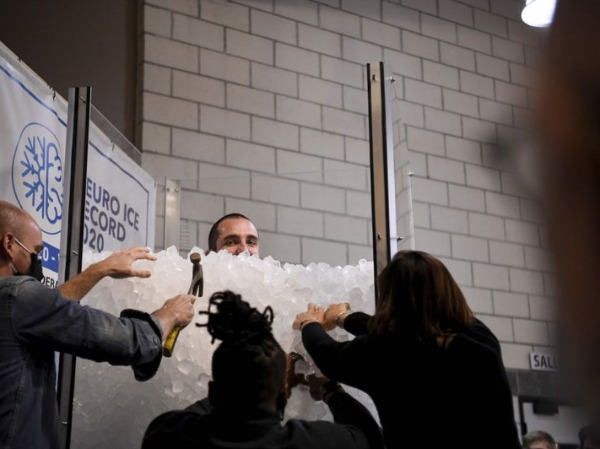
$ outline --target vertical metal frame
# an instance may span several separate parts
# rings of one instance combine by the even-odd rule
[[[61,234],[61,244],[59,274],[59,284],[79,274],[82,266],[83,234],[85,203],[85,187],[87,176],[87,165],[91,103],[91,87],[69,88],[69,97],[67,139],[65,154],[63,190],[63,216]],[[76,358],[69,354],[60,353],[60,359],[57,391],[60,423],[59,432],[59,438],[60,448],[68,449],[70,445]]]
[[[376,277],[390,261],[392,256],[397,251],[396,230],[396,211],[395,198],[394,163],[390,85],[392,78],[386,75],[383,62],[367,64],[367,73],[369,121],[371,181],[373,246],[375,273]]]
[[[181,182],[167,178],[165,180],[165,212],[164,235],[164,249],[174,245],[178,248],[180,247],[181,201]]]

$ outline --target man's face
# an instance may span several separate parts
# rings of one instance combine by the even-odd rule
[[[253,224],[248,220],[241,218],[229,218],[220,223],[218,227],[218,238],[216,244],[216,250],[219,251],[223,249],[232,254],[237,255],[246,251],[253,255],[258,255],[259,251],[259,242],[257,230]]]
[[[38,254],[43,250],[43,243],[41,231],[40,229],[33,219],[27,218],[19,232],[20,236],[18,239],[22,246],[13,238],[12,247],[13,264],[19,273],[28,273],[31,266],[31,252]]]

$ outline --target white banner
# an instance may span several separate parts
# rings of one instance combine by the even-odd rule
[[[0,198],[18,205],[34,217],[43,231],[44,247],[42,254],[46,285],[54,286],[58,275],[61,222],[63,217],[62,186],[67,119],[67,102],[47,86],[45,82],[0,43],[0,166]],[[88,177],[85,189],[84,243],[95,251],[114,250],[133,245],[154,247],[154,231],[156,182],[133,161],[96,126],[92,125],[90,131],[90,141],[88,157]]]

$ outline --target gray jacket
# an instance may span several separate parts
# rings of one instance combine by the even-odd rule
[[[132,310],[124,311],[119,318],[107,313],[64,298],[58,290],[50,289],[28,276],[0,277],[0,449],[53,449],[58,447],[58,413],[56,393],[56,372],[54,360],[54,350],[100,362],[106,361],[114,365],[133,365],[137,380],[147,380],[157,371],[161,359],[162,331],[157,319],[148,314]]]

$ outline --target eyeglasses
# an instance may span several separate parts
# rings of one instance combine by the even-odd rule
[[[28,254],[33,255],[37,258],[39,258],[38,252],[32,251],[26,246],[18,239],[15,236],[14,239],[18,245],[28,252]]]

